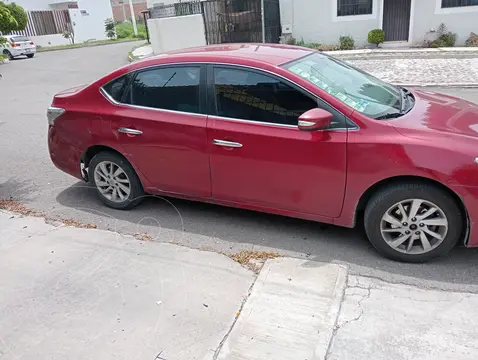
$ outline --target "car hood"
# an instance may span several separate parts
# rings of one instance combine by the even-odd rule
[[[420,137],[428,135],[431,132],[439,136],[459,135],[474,138],[478,138],[478,105],[465,100],[450,96],[433,92],[420,90],[421,91],[412,91],[416,101],[414,108],[407,114],[390,122],[398,131],[404,135],[414,137]]]

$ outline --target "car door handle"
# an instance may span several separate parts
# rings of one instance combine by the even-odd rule
[[[142,131],[128,128],[120,128],[119,127],[118,132],[127,134],[132,135],[141,135],[142,133]]]
[[[237,148],[241,148],[243,145],[240,143],[227,141],[214,139],[213,142],[213,144],[219,146]]]

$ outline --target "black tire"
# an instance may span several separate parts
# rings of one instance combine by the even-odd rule
[[[35,54],[27,54],[27,56],[26,54],[27,58],[33,58]]]
[[[364,224],[367,235],[372,245],[383,255],[388,258],[396,261],[414,263],[422,263],[444,255],[452,250],[462,236],[465,217],[452,195],[440,188],[431,184],[423,183],[405,183],[401,184],[395,184],[380,190],[371,198],[367,205],[364,216]],[[419,254],[405,253],[392,248],[386,241],[382,235],[381,228],[382,218],[389,209],[399,202],[404,201],[409,199],[421,199],[432,203],[438,206],[446,217],[448,224],[448,230],[445,237],[441,243],[427,252]]]
[[[92,158],[89,164],[88,169],[89,181],[96,189],[99,197],[107,206],[115,209],[124,210],[130,209],[138,205],[144,199],[144,191],[141,183],[134,169],[128,161],[122,156],[113,152],[104,151],[99,153]],[[95,180],[95,171],[98,165],[104,161],[112,163],[121,168],[127,176],[130,184],[130,194],[124,201],[120,202],[111,201],[100,192]]]
[[[3,52],[4,55],[8,56],[9,61],[10,60],[13,60],[14,58],[12,54],[9,52],[11,51],[5,50]]]

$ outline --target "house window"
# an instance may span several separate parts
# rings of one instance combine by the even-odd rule
[[[459,7],[474,6],[478,6],[478,0],[442,0],[442,8],[450,8]]]
[[[373,0],[337,0],[337,16],[346,16],[361,15],[365,15],[372,14],[372,10]],[[470,0],[473,1],[475,0]]]

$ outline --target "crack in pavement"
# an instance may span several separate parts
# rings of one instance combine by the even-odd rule
[[[219,344],[214,351],[213,360],[217,360],[217,359],[222,348],[224,344],[227,340],[234,327],[238,320],[241,315],[242,311],[252,292],[254,286],[257,281],[259,274],[264,266],[265,262],[264,261],[261,268],[256,275],[250,287],[249,287],[247,295],[243,300],[234,320],[229,329]]]
[[[346,286],[342,297],[342,301],[339,309],[337,313],[337,318],[334,327],[332,336],[329,342],[327,351],[325,356],[325,360],[327,360],[332,354],[332,345],[335,338],[339,330],[343,328],[350,323],[358,321],[364,314],[364,309],[362,306],[362,302],[370,298],[373,286],[365,287],[360,284],[360,280],[357,276],[357,285],[350,285],[350,278],[347,273]],[[342,312],[342,306],[346,299],[347,294],[347,290],[351,289],[356,288],[368,291],[358,302],[358,307],[360,310],[360,314],[354,318],[346,321],[342,324],[338,324],[340,316]]]
[[[420,289],[425,290],[431,290],[443,292],[453,293],[474,294],[478,294],[478,290],[473,291],[459,290],[448,289],[437,286],[432,285],[428,286],[423,286],[416,284],[403,280],[394,280],[385,278],[380,276],[364,275],[357,272],[351,272],[350,276],[351,275],[357,277],[370,279],[377,280],[387,283],[395,285],[403,285]]]

